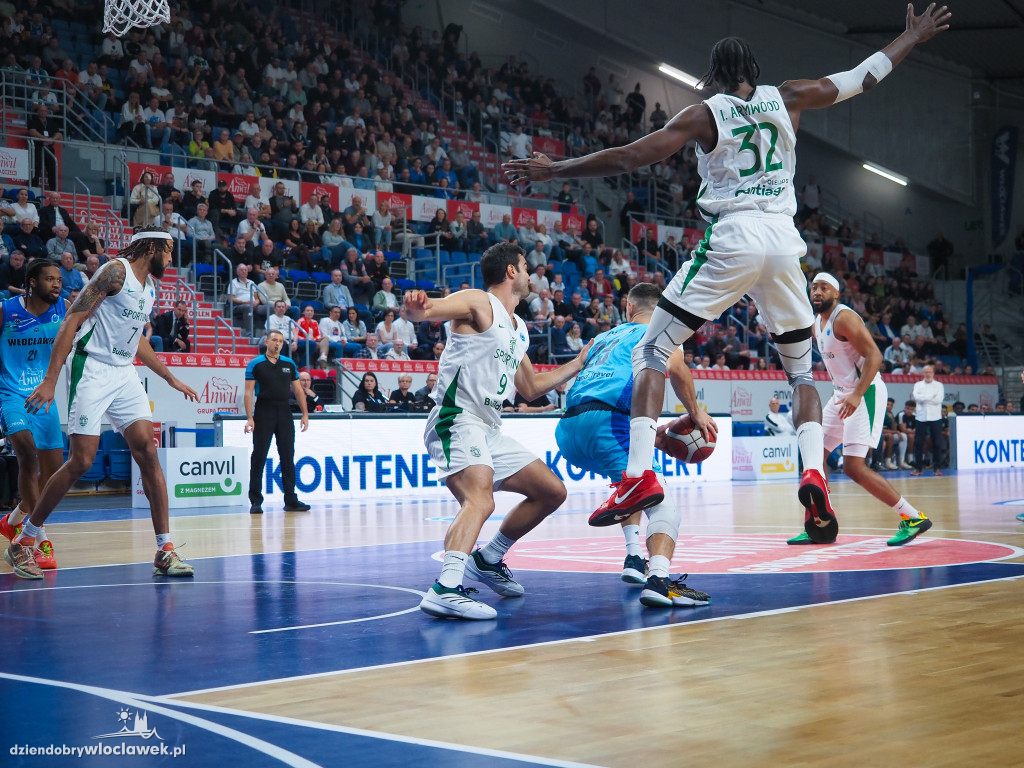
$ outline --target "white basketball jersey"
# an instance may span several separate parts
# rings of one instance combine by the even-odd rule
[[[820,314],[815,317],[814,326],[816,343],[827,371],[832,379],[835,389],[844,393],[854,390],[859,383],[864,365],[864,358],[850,342],[836,339],[833,327],[835,320],[841,311],[855,311],[846,305],[836,304],[827,322],[822,326]],[[880,375],[876,372],[875,381],[881,381]]]
[[[150,313],[155,301],[155,282],[147,275],[145,286],[139,282],[126,259],[118,258],[125,266],[125,283],[118,293],[104,298],[91,317],[84,322],[76,336],[74,349],[76,353],[84,353],[91,359],[113,366],[129,366],[133,364],[144,327],[150,320]]]
[[[493,321],[489,329],[477,334],[450,333],[447,345],[439,362],[438,378],[431,397],[441,410],[441,419],[445,417],[445,409],[452,418],[459,413],[471,414],[491,425],[500,425],[503,400],[513,401],[515,396],[514,377],[530,343],[524,321],[514,314],[510,316],[505,308],[493,294],[487,293],[493,311]]]
[[[796,137],[791,120],[778,88],[763,85],[757,87],[748,99],[726,94],[717,94],[704,102],[713,114],[718,133],[717,144],[712,151],[704,153],[698,144],[696,151],[702,185],[696,201],[702,215],[710,222],[716,218],[737,212],[756,212],[794,216],[796,212],[796,199],[793,184],[796,160],[795,151]]]

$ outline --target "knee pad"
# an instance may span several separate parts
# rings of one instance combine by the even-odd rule
[[[659,504],[645,511],[648,519],[646,530],[646,537],[656,534],[663,534],[670,537],[674,543],[677,539],[681,518],[681,514],[673,499],[667,494],[668,489],[664,477],[658,472],[657,477],[662,486],[666,491],[665,499]]]
[[[777,349],[790,386],[794,388],[799,385],[815,386],[811,370],[812,361],[811,352],[811,329],[807,328],[773,336],[773,341]]]
[[[681,320],[662,307],[660,302],[655,309],[645,334],[632,352],[632,364],[634,377],[646,369],[653,369],[665,374],[668,357],[693,334],[693,330]]]

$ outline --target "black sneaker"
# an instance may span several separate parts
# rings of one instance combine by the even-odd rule
[[[689,574],[685,574],[674,580],[656,576],[648,576],[646,584],[640,598],[642,604],[649,607],[702,606],[708,605],[711,601],[710,595],[688,588],[684,582]]]
[[[263,514],[263,510],[261,504],[255,502],[251,504],[250,510],[250,514]]]
[[[627,555],[624,562],[621,574],[621,581],[633,584],[644,584],[647,579],[646,572],[648,564],[647,560],[641,556],[635,555]]]
[[[292,502],[285,504],[284,511],[288,512],[297,511],[309,511],[312,507],[296,499]]]

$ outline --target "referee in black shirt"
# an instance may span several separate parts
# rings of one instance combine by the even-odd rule
[[[244,400],[247,417],[245,432],[253,432],[253,452],[251,458],[249,495],[252,514],[263,514],[262,476],[272,437],[276,438],[280,461],[286,511],[308,511],[310,506],[299,501],[295,493],[294,426],[289,403],[289,392],[293,391],[301,409],[301,430],[306,431],[308,427],[308,413],[305,396],[299,383],[297,367],[293,359],[280,355],[286,339],[279,331],[271,331],[266,338],[266,353],[255,358],[248,364],[245,375],[246,384]]]

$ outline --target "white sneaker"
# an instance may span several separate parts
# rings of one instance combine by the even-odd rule
[[[466,575],[475,580],[485,584],[498,594],[505,597],[522,597],[526,590],[513,578],[511,573],[502,560],[496,564],[490,564],[483,559],[481,552],[478,548],[472,552],[470,557],[467,561],[465,571]]]
[[[903,470],[909,470],[914,468],[908,463],[904,461],[903,461],[899,463],[899,468]]]
[[[898,468],[895,459],[891,458],[885,462],[886,468],[890,470],[895,470]]]
[[[477,589],[467,589],[461,585],[455,588],[448,588],[436,583],[427,591],[419,606],[421,610],[430,615],[439,618],[456,618],[468,620],[494,620],[497,616],[497,612],[491,607],[470,597],[470,593],[477,593]]]

